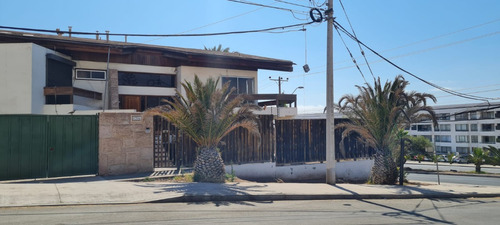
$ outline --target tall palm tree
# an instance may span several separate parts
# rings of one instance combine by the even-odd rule
[[[217,45],[219,46],[215,46],[211,48],[206,48],[208,47],[204,46],[204,50],[212,51],[225,52],[229,52],[230,50],[230,48],[229,47],[223,48],[221,44]]]
[[[374,165],[372,169],[370,181],[375,184],[392,184],[396,182],[397,176],[397,168],[392,156],[392,151],[397,145],[397,131],[412,122],[425,118],[432,119],[435,125],[437,124],[435,114],[431,107],[427,106],[427,98],[436,102],[436,98],[430,94],[413,92],[406,92],[405,90],[409,83],[400,75],[391,82],[387,81],[383,86],[379,78],[374,81],[374,86],[367,84],[364,86],[356,86],[360,93],[356,96],[350,94],[342,96],[338,103],[339,111],[348,117],[350,121],[338,125],[337,128],[343,128],[342,139],[346,138],[352,131],[360,135],[359,141],[363,142],[375,149],[374,161]],[[424,111],[428,113],[418,113]]]
[[[196,75],[193,84],[185,81],[182,85],[186,93],[183,97],[177,90],[177,96],[165,106],[155,108],[149,111],[156,115],[159,115],[165,118],[192,138],[197,145],[197,156],[194,165],[194,175],[195,181],[206,182],[224,182],[225,174],[224,164],[217,147],[222,138],[235,129],[239,127],[246,128],[251,134],[259,135],[257,116],[252,113],[252,110],[258,108],[254,105],[244,104],[241,96],[231,96],[234,90],[229,88],[229,83],[224,84],[221,89],[217,89],[219,79],[216,80],[209,78],[204,85]]]

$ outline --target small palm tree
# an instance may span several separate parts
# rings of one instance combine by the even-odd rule
[[[489,153],[487,150],[480,148],[473,148],[472,152],[469,156],[469,160],[473,163],[475,164],[475,172],[477,173],[481,173],[481,165],[485,164],[489,159]]]
[[[230,50],[230,48],[229,47],[223,48],[221,44],[217,45],[219,46],[215,46],[211,48],[206,48],[208,47],[204,46],[204,50],[212,51],[225,52],[229,52]]]
[[[349,118],[350,122],[341,123],[336,128],[343,128],[342,139],[346,137],[352,132],[358,133],[360,137],[358,140],[374,148],[375,150],[375,158],[370,180],[373,184],[394,184],[397,178],[397,168],[392,156],[392,151],[397,145],[397,135],[399,130],[410,123],[425,118],[431,119],[437,125],[435,114],[432,108],[426,105],[427,99],[436,100],[434,96],[429,94],[413,92],[406,92],[405,89],[409,83],[401,76],[397,76],[393,82],[386,82],[384,86],[378,77],[373,87],[368,84],[365,86],[356,86],[360,92],[357,96],[351,95],[343,95],[338,103],[339,111]],[[428,113],[418,113],[425,110]]]
[[[223,161],[217,147],[222,138],[232,131],[239,127],[245,128],[252,134],[259,135],[258,118],[251,111],[258,108],[254,105],[244,104],[241,96],[231,96],[234,90],[229,88],[229,83],[224,84],[221,89],[217,89],[219,79],[216,80],[209,78],[204,85],[196,75],[193,84],[185,81],[182,85],[187,95],[183,96],[177,91],[177,96],[171,101],[166,102],[170,105],[155,108],[149,111],[155,115],[159,115],[165,118],[192,138],[197,145],[197,156],[194,165],[194,175],[195,181],[206,182],[224,182],[225,174],[225,169]]]

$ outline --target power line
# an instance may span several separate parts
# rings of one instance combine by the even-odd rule
[[[397,65],[374,50],[362,42],[351,34],[342,26],[335,21],[333,21],[340,29],[342,32],[355,41],[359,43],[376,55],[393,66],[404,72],[425,83],[431,86],[448,93],[454,95],[464,98],[467,98],[473,100],[486,101],[490,100],[494,100],[497,98],[489,98],[471,95],[466,94],[451,90],[437,85],[423,79],[408,71]]]
[[[198,27],[188,30],[179,33],[177,34],[182,34],[190,32],[203,28],[217,24],[223,22],[236,18],[249,14],[262,9],[266,7],[262,7],[249,11],[230,17],[224,19],[211,23]],[[163,38],[158,38],[143,42],[144,43],[146,43],[158,40]]]
[[[302,23],[290,25],[275,27],[260,29],[253,30],[235,31],[226,32],[210,33],[188,34],[145,34],[123,33],[96,33],[99,34],[114,36],[140,37],[187,37],[210,36],[228,35],[235,34],[242,34],[251,33],[266,32],[276,30],[281,30],[294,27],[299,27],[309,25],[315,22],[305,22],[307,23]],[[5,26],[0,26],[0,28],[5,29],[19,30],[49,33],[56,33],[61,34],[68,33],[80,35],[97,35],[93,32],[83,32],[55,30],[40,29],[28,28],[15,27]]]
[[[467,39],[462,40],[450,43],[429,48],[415,51],[404,54],[398,55],[392,57],[388,57],[388,59],[395,59],[409,56],[419,54],[430,51],[443,48],[448,47],[455,45],[460,44],[471,41],[484,38],[491,36],[500,34],[500,31],[490,33],[481,35]],[[310,75],[317,74],[325,72],[324,70],[322,71],[305,74],[290,76],[290,78],[298,76],[306,75]],[[336,71],[353,68],[356,66],[345,66],[343,67],[338,67],[334,70]],[[378,60],[370,61],[371,64],[382,62],[386,61],[382,59]],[[346,60],[341,62],[337,62],[338,64],[349,61],[350,60]],[[359,64],[362,65],[366,65],[364,64]]]
[[[274,0],[274,1],[286,4],[297,6],[306,8],[310,9],[314,8],[313,7],[302,5],[294,3],[289,2],[282,0]]]
[[[338,34],[343,44],[347,50],[351,58],[353,63],[354,63],[356,68],[357,68],[360,73],[362,77],[366,84],[367,82],[368,84],[364,75],[359,66],[354,58],[354,57],[344,40],[337,26],[334,23],[334,27]],[[373,77],[373,74],[372,75]]]
[[[442,34],[429,38],[413,42],[396,47],[380,51],[381,52],[387,52],[395,50],[426,42],[444,37],[454,34],[473,29],[493,23],[498,22],[500,21],[500,17],[499,19],[492,20],[484,23],[479,24],[469,27],[454,31],[448,33]],[[425,51],[437,49],[438,48],[447,47],[451,45],[459,44],[464,42],[471,41],[476,39],[483,38],[489,36],[498,34],[498,32],[493,32],[495,33],[491,33],[479,36],[473,38],[460,41],[454,42],[450,44],[437,46],[435,47],[426,49],[421,51]],[[343,61],[338,61],[337,64],[347,62],[351,60],[345,60]],[[415,51],[407,54],[415,54],[420,53],[420,51]],[[400,55],[399,57],[408,56],[406,55]],[[321,65],[323,66],[317,66],[323,68],[326,65]],[[394,57],[389,58],[392,59],[396,57]],[[352,67],[347,67],[350,68]]]
[[[361,54],[362,55],[369,70],[373,78],[374,80],[375,78],[375,77],[371,68],[365,55],[365,53],[360,44],[358,43],[357,43],[360,50]],[[342,0],[339,0],[339,2],[349,24],[354,36],[357,37],[352,25],[346,11],[342,2]],[[352,54],[351,57],[352,59]],[[340,36],[340,33],[339,34]]]
[[[279,7],[268,5],[266,5],[258,3],[251,2],[243,0],[226,0],[232,2],[246,4],[250,5],[259,6],[275,9],[287,11],[295,13],[307,15],[309,13],[305,11],[291,10],[293,9],[291,9]]]

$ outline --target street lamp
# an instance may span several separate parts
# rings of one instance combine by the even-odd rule
[[[301,86],[299,86],[296,88],[295,89],[291,94],[295,94],[293,93],[298,89],[302,89],[305,87]]]

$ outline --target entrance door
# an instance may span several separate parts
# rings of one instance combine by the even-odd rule
[[[121,107],[119,108],[124,109],[134,109],[138,112],[140,112],[142,111],[141,102],[141,96],[133,96],[124,95],[120,96]]]

